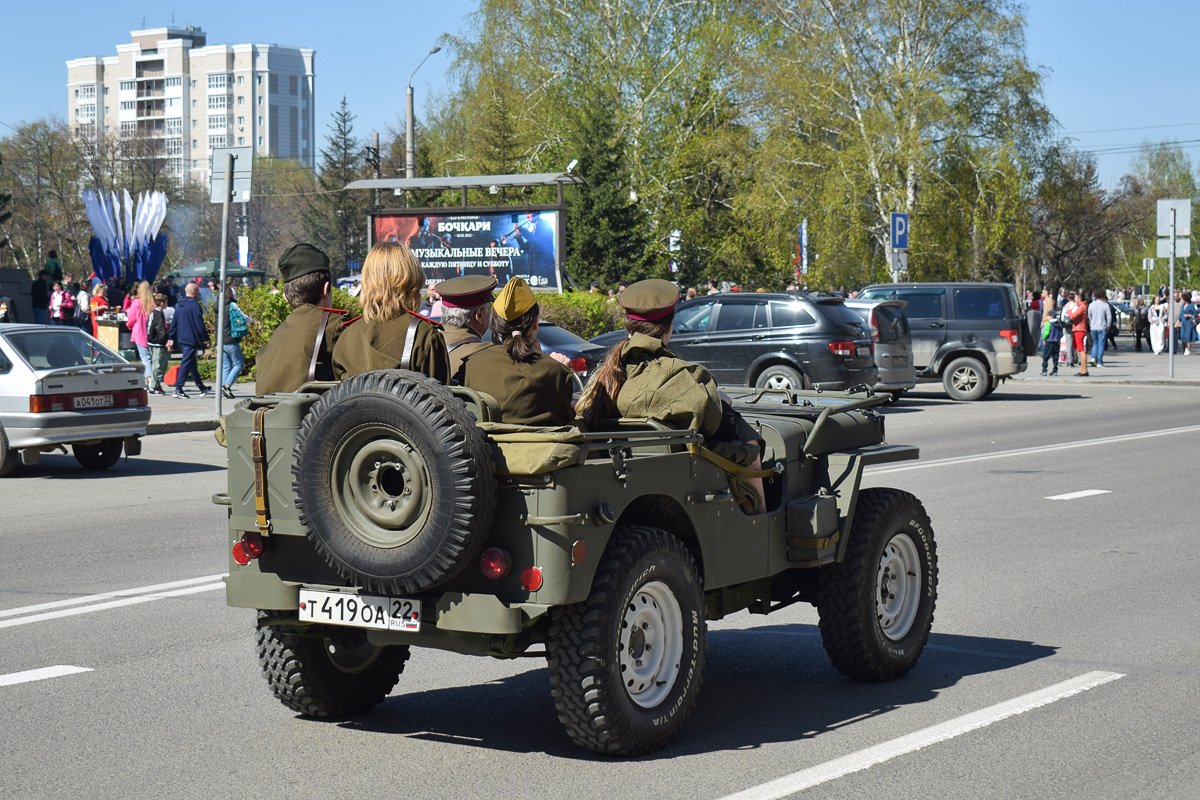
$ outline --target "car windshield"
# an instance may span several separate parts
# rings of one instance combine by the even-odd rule
[[[116,353],[80,331],[42,329],[8,334],[7,339],[33,369],[41,370],[90,365],[121,364],[128,363]]]

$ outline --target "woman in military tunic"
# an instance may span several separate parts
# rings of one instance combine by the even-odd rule
[[[333,352],[334,375],[339,380],[365,372],[387,369],[407,369],[424,374],[444,384],[449,382],[449,364],[445,345],[436,323],[416,313],[425,276],[414,254],[400,242],[389,241],[375,244],[363,263],[361,300],[364,311],[361,321],[348,326],[338,339]]]
[[[492,395],[500,404],[502,421],[516,424],[555,426],[570,423],[575,416],[571,403],[573,379],[570,369],[542,352],[537,337],[540,310],[532,291],[522,278],[512,278],[494,300],[491,323],[493,345],[465,356],[462,369],[463,386]]]
[[[595,429],[601,420],[622,417],[654,419],[675,428],[691,428],[705,436],[705,446],[723,458],[754,471],[761,469],[759,434],[722,399],[712,374],[704,367],[676,358],[668,348],[679,290],[668,281],[655,279],[636,282],[619,295],[618,301],[626,310],[625,328],[630,338],[614,346],[602,365],[596,370],[575,407],[584,424]],[[735,499],[746,514],[764,512],[761,478],[736,478]]]

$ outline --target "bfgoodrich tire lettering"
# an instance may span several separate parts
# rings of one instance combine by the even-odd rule
[[[880,681],[902,677],[915,665],[927,641],[933,619],[937,589],[937,557],[931,524],[923,507],[914,495],[894,489],[873,488],[860,491],[844,562],[820,569],[817,602],[823,644],[835,667],[845,675],[861,680]]]
[[[261,626],[256,632],[256,648],[262,671],[275,696],[287,707],[303,715],[319,718],[344,717],[368,712],[383,701],[395,686],[410,654],[408,645],[379,647],[368,644],[364,632],[347,628],[311,626],[302,633],[282,626]],[[260,619],[268,612],[259,612]]]
[[[678,735],[696,703],[706,650],[706,630],[699,574],[692,557],[677,539],[658,529],[623,525],[614,532],[594,579],[591,594],[583,602],[552,610],[548,652],[552,692],[560,720],[575,743],[601,754],[633,756],[662,748]]]
[[[374,592],[390,595],[424,591],[449,578],[473,560],[490,528],[495,502],[493,468],[485,437],[468,411],[446,387],[416,372],[389,370],[356,375],[324,394],[304,418],[293,455],[293,484],[299,516],[316,548],[340,575]]]

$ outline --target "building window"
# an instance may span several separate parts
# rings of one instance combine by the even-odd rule
[[[264,99],[262,95],[258,95],[258,104],[260,107],[264,105]]]
[[[78,95],[81,99],[93,99],[96,95],[96,89],[95,85],[84,85],[79,88]]]
[[[264,147],[263,146],[263,138],[264,137],[260,136],[257,139],[257,146],[260,148]]]
[[[178,135],[182,133],[182,119],[178,118],[168,118],[165,122],[165,132],[169,135]]]
[[[104,96],[108,96],[109,92],[109,87],[105,86],[103,90],[103,94]]]
[[[197,109],[197,99],[193,99],[192,102],[192,109],[195,110]]]
[[[136,107],[136,101],[122,101],[120,104],[120,109],[128,111],[129,110],[134,110]]]
[[[209,148],[222,148],[226,146],[226,136],[209,136],[208,143]]]
[[[243,146],[245,142],[245,141],[244,137],[240,136],[238,137],[237,138],[237,142],[238,146]]]
[[[197,140],[193,138],[192,143],[192,149],[196,149],[198,145],[197,144]]]
[[[80,94],[80,91],[77,87],[74,91],[74,96],[77,100],[78,99]]]
[[[244,75],[238,75],[237,78],[237,85],[240,86],[244,85]]]
[[[208,118],[208,124],[207,126],[209,130],[223,130],[227,127],[226,122],[226,117],[222,116],[216,116],[210,115]]]
[[[77,108],[76,113],[77,118],[81,121],[89,120],[94,121],[96,114],[96,105],[82,105]]]
[[[263,119],[264,119],[261,115],[257,117],[257,124],[260,128],[264,124]]]
[[[122,137],[126,137],[134,135],[136,132],[136,122],[132,121],[122,121],[120,124],[120,133]]]
[[[237,98],[237,105],[240,106],[244,105],[245,96],[239,95]]]
[[[198,122],[196,119],[192,119],[192,129],[194,130],[197,128]]]
[[[271,94],[278,94],[278,75],[274,74],[269,74],[269,90]]]
[[[257,78],[257,83],[260,87],[263,83],[263,76],[264,75],[260,74],[256,76]]]
[[[226,86],[226,75],[222,73],[223,74],[210,74],[207,79],[208,83],[207,84],[209,90],[218,89],[224,89]]]
[[[240,127],[244,126],[244,117],[239,116],[238,118],[237,116],[237,125]]]
[[[298,83],[297,76],[293,75],[288,77],[289,87],[289,94],[293,96],[297,95],[298,91]]]
[[[106,105],[104,108],[104,113],[106,117],[110,115],[110,107]]]
[[[191,80],[190,84],[190,88],[193,89],[197,88],[197,81],[195,80]]]
[[[181,77],[170,77],[166,78],[165,83],[165,87],[169,88],[176,87],[181,87],[182,83]]]
[[[122,91],[131,91],[135,90],[135,81],[121,81],[118,88]]]
[[[165,149],[168,156],[178,156],[182,154],[183,150],[183,140],[176,138],[166,140],[166,145]]]
[[[218,94],[216,95],[209,95],[208,100],[208,109],[211,110],[225,109],[227,106],[227,96],[222,94]]]

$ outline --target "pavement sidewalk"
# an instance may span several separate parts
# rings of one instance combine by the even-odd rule
[[[1015,376],[1016,380],[1041,383],[1068,384],[1076,385],[1083,383],[1195,386],[1200,385],[1200,347],[1192,356],[1184,356],[1181,351],[1176,353],[1174,359],[1174,378],[1168,378],[1169,357],[1166,352],[1156,355],[1144,345],[1141,353],[1133,349],[1134,340],[1126,334],[1117,339],[1119,349],[1115,350],[1110,347],[1104,357],[1104,367],[1089,366],[1089,377],[1076,377],[1079,368],[1061,365],[1057,376],[1041,376],[1041,354],[1029,357],[1027,370]]]
[[[218,421],[215,406],[215,395],[201,396],[191,381],[183,390],[189,395],[187,399],[171,397],[172,387],[166,387],[167,395],[150,395],[151,418],[147,428],[147,434],[173,433],[187,431],[205,431],[217,429]],[[222,414],[228,414],[240,400],[255,395],[255,385],[252,381],[234,384],[233,391],[237,399],[222,398]],[[218,386],[209,384],[215,393]]]

